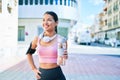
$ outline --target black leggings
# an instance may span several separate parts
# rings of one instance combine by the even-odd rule
[[[41,79],[37,79],[40,80],[66,80],[66,79],[61,69],[61,67],[57,67],[55,68],[49,69],[45,69],[39,68],[40,73],[41,71],[40,77],[41,75]]]

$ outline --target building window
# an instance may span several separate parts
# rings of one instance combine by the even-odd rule
[[[2,0],[0,0],[0,14],[2,11]]]
[[[50,5],[53,5],[53,0],[50,0]]]
[[[45,0],[45,5],[48,5],[48,0]]]
[[[37,28],[37,34],[40,35],[43,31],[42,25],[41,27],[40,24]]]
[[[118,2],[117,0],[114,4],[113,9],[113,11],[118,11],[119,5],[118,7]]]
[[[66,0],[64,0],[64,4],[66,7]]]
[[[28,0],[25,0],[25,5],[28,5]]]
[[[60,26],[58,28],[58,34],[59,34],[67,38],[67,37],[68,33],[67,35],[68,31],[68,28]]]
[[[108,21],[108,28],[111,28],[112,26],[112,21],[111,17]]]
[[[112,0],[108,0],[108,3],[112,2],[110,1]]]
[[[113,25],[115,25],[115,15],[113,18]]]
[[[71,5],[73,8],[74,2],[74,0],[71,0]]]
[[[35,5],[38,5],[38,0],[35,0]]]
[[[115,17],[114,15],[113,24],[114,26],[118,26],[118,15],[116,15]]]
[[[40,0],[40,5],[43,5],[43,0]]]
[[[119,22],[120,20],[120,11],[119,13]]]
[[[19,5],[23,5],[23,0],[19,0]]]
[[[58,5],[58,0],[55,0],[55,4]]]
[[[62,5],[62,0],[60,0],[60,5]]]
[[[18,41],[25,41],[25,27],[23,26],[19,26],[18,29]]]
[[[68,6],[70,6],[70,4],[71,0],[68,0]]]
[[[30,0],[30,5],[33,5],[33,0]]]
[[[112,7],[110,6],[108,10],[108,15],[111,15],[112,13]]]
[[[115,21],[115,25],[118,26],[118,15],[116,15]]]
[[[78,5],[76,0],[74,0],[74,7],[78,7],[76,6]]]
[[[107,20],[105,20],[105,26],[107,26]]]

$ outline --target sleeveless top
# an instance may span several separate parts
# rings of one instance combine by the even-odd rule
[[[52,43],[52,44],[48,46],[44,46],[40,44],[40,40],[42,39],[38,38],[37,49],[36,48],[39,58],[39,62],[42,63],[57,63],[57,48],[58,46],[57,41]]]
[[[37,47],[36,50],[39,58],[39,62],[42,63],[57,63],[57,57],[59,52],[58,51],[58,45],[59,41],[61,44],[64,40],[65,42],[65,38],[59,35],[55,36],[57,37],[57,41],[53,42],[52,44],[48,46],[44,46],[40,44],[41,37],[38,37]]]

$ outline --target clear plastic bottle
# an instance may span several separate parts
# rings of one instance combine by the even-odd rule
[[[64,50],[66,50],[66,46],[65,39],[64,38],[60,39],[62,38],[58,39],[58,51],[57,64],[60,65],[65,65],[65,61],[66,61],[64,57]]]

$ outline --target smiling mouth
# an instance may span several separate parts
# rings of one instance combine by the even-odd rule
[[[48,25],[46,26],[44,26],[44,28],[48,28],[50,26]]]

